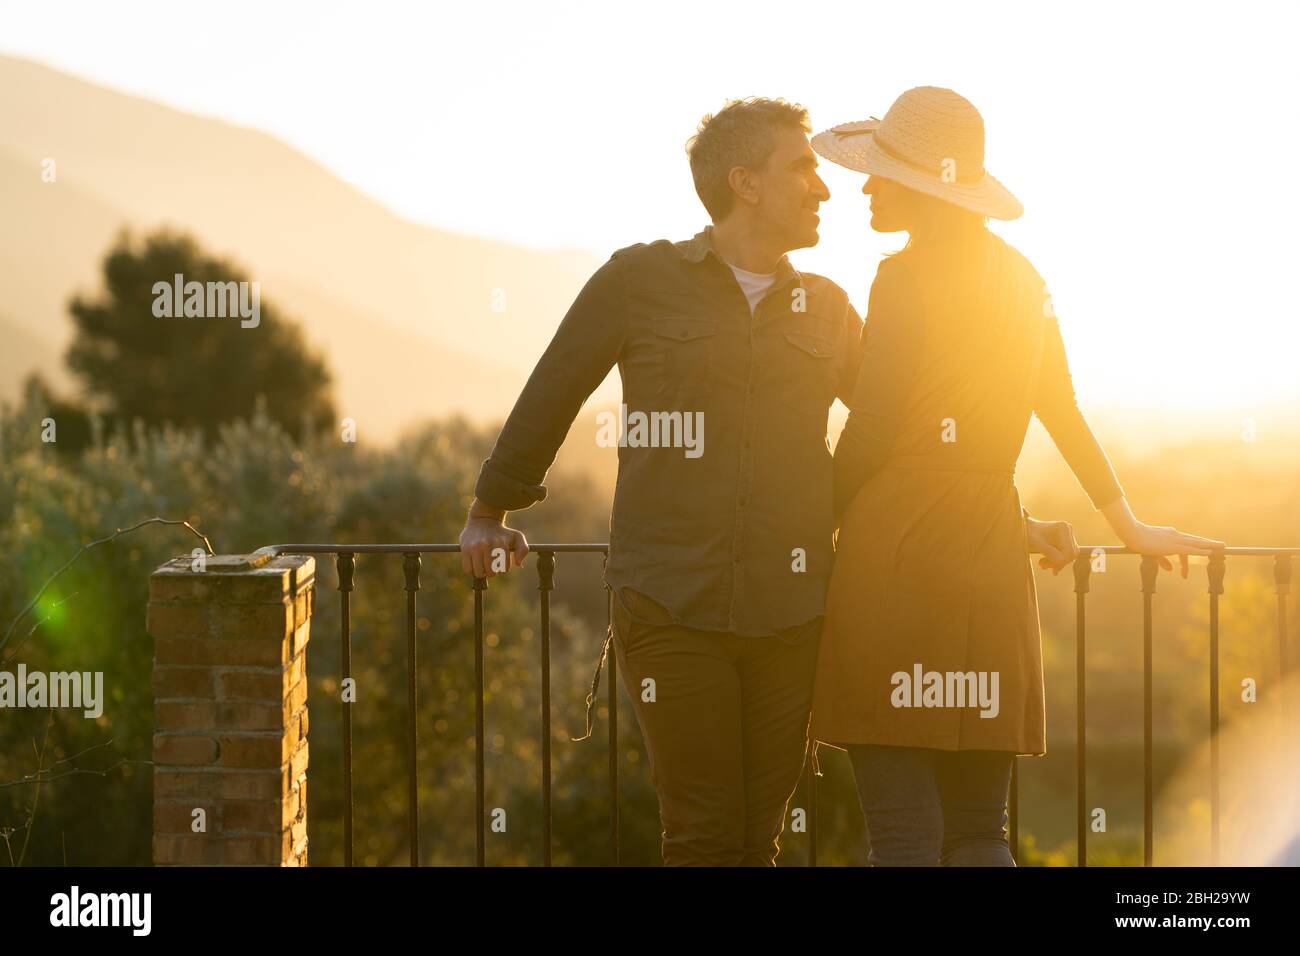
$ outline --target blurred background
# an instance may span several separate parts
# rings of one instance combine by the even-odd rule
[[[1246,546],[1300,544],[1300,315],[1291,291],[1300,200],[1295,7],[1283,4],[927,4],[924,8],[762,3],[714,8],[693,4],[500,3],[492,5],[67,3],[54,8],[0,3],[0,625],[6,626],[81,544],[153,515],[191,520],[225,554],[285,541],[454,541],[499,424],[582,283],[615,248],[641,241],[688,238],[705,223],[683,150],[699,119],[731,98],[779,95],[809,107],[815,129],[884,113],[899,92],[922,83],[952,87],[985,115],[988,166],[1026,205],[1025,217],[994,229],[1027,255],[1049,282],[1080,400],[1141,518]],[[23,626],[0,654],[5,669],[105,671],[105,713],[0,711],[0,865],[149,863],[152,640],[144,629],[148,573],[195,542],[185,533],[152,525],[86,555],[43,598],[37,632]],[[426,556],[421,606],[421,804],[427,862],[467,863],[474,852],[472,606],[458,565]],[[1112,558],[1089,596],[1089,805],[1107,809],[1108,830],[1089,837],[1090,863],[1141,862],[1141,609],[1136,559]],[[405,862],[401,560],[359,560],[352,666],[365,693],[356,707],[357,860],[376,865]],[[511,808],[511,828],[488,842],[490,864],[540,861],[536,579],[530,564],[490,590],[487,802]],[[603,862],[607,822],[604,737],[573,743],[606,622],[599,558],[560,556],[555,647],[556,863]],[[1206,567],[1184,580],[1162,573],[1156,599],[1156,784],[1171,783],[1156,832],[1177,832],[1180,862],[1208,855],[1208,795],[1185,783],[1209,728]],[[1074,599],[1070,577],[1037,572],[1048,689],[1049,755],[1020,760],[1022,863],[1074,862]],[[617,451],[595,445],[596,413],[619,402],[613,373],[580,414],[549,478],[547,503],[513,517],[533,541],[605,541]],[[1272,562],[1230,559],[1223,606],[1221,684],[1225,729],[1254,715],[1240,682],[1254,678],[1265,701],[1280,685]],[[312,863],[341,861],[339,718],[338,699],[334,568],[322,561],[312,655]],[[869,231],[861,176],[823,166],[833,197],[823,209],[820,245],[791,258],[843,285],[861,312],[879,258],[901,242]],[[1084,544],[1115,543],[1036,423],[1016,477],[1032,514],[1071,520]],[[173,275],[260,283],[262,322],[155,318],[152,284]],[[848,762],[823,749],[821,862],[860,863],[866,853]],[[659,828],[639,736],[623,707],[624,860],[656,863]],[[787,833],[781,863],[802,863],[808,837]],[[355,422],[357,441],[341,441],[341,420]]]

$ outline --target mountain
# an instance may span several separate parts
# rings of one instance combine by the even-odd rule
[[[36,369],[48,369],[46,380],[60,387],[67,385],[67,377],[60,371],[59,354],[48,342],[0,315],[0,341],[4,342],[4,348],[0,350],[0,380],[16,394],[22,382],[30,372]]]
[[[357,419],[360,434],[388,440],[413,419],[458,411],[480,419],[504,415],[576,293],[602,259],[584,252],[545,252],[445,232],[405,220],[297,151],[265,133],[190,114],[107,89],[24,59],[0,56],[0,283],[7,347],[0,369],[0,399],[12,398],[26,369],[41,368],[55,383],[66,379],[49,361],[64,350],[73,331],[66,304],[73,293],[95,291],[101,257],[123,227],[140,234],[165,225],[192,233],[208,251],[235,259],[261,287],[262,294],[302,323],[308,339],[325,350],[336,375],[339,413]],[[493,291],[505,290],[506,311],[493,311]],[[42,181],[42,163],[54,160],[55,181]]]

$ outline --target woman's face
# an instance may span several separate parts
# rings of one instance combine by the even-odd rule
[[[870,223],[873,230],[884,233],[889,233],[909,230],[913,223],[915,211],[915,192],[895,182],[875,175],[870,175],[863,187],[862,192],[870,198],[871,218]]]
[[[919,234],[934,235],[965,228],[983,220],[978,214],[970,213],[940,199],[904,186],[894,181],[871,175],[862,189],[871,199],[871,226],[875,231],[886,233],[905,231],[915,236]]]

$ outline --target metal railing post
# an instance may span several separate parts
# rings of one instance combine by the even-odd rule
[[[1207,569],[1210,615],[1210,798],[1211,824],[1211,864],[1217,866],[1220,859],[1220,768],[1219,731],[1220,717],[1219,676],[1220,596],[1224,593],[1225,559],[1222,552],[1209,557]]]
[[[483,648],[484,644],[484,620],[483,595],[488,585],[488,579],[475,577],[473,582],[474,602],[474,627],[475,715],[475,787],[476,809],[476,866],[485,867],[485,766],[484,762],[485,740]]]
[[[1154,828],[1153,783],[1153,689],[1152,685],[1153,665],[1153,597],[1160,565],[1156,556],[1144,555],[1141,561],[1140,569],[1143,599],[1143,750],[1144,757],[1143,810],[1144,827],[1143,852],[1144,866],[1149,867],[1153,865],[1153,832]]]
[[[353,867],[354,844],[353,827],[352,720],[352,705],[355,695],[351,682],[351,629],[350,596],[354,586],[355,555],[346,552],[338,554],[336,561],[340,602],[341,652],[341,672],[340,681],[342,708],[342,729],[343,745],[342,749],[344,788],[344,866]]]
[[[1073,564],[1076,600],[1076,799],[1077,847],[1077,865],[1082,868],[1087,866],[1087,834],[1088,830],[1086,798],[1086,667],[1085,644],[1086,629],[1085,622],[1086,596],[1089,592],[1092,556],[1089,552],[1077,556]]]
[[[552,780],[550,670],[550,594],[554,587],[554,578],[556,559],[553,552],[538,552],[537,568],[539,578],[541,679],[542,777],[543,866],[552,866]]]
[[[418,803],[417,670],[417,593],[420,588],[421,559],[419,552],[407,552],[404,559],[405,588],[407,595],[407,698],[408,798],[410,865],[416,867],[420,866],[419,847]]]

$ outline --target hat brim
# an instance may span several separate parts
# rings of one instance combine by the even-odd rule
[[[987,171],[977,183],[946,182],[936,176],[900,161],[883,152],[875,142],[873,132],[880,122],[875,119],[842,124],[816,134],[811,141],[812,148],[821,156],[831,162],[859,172],[880,176],[974,212],[1004,221],[1014,220],[1024,213],[1023,206],[1010,191]]]

